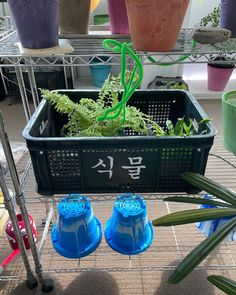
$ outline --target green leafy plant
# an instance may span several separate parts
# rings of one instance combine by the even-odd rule
[[[90,98],[83,98],[77,103],[70,100],[68,96],[46,90],[41,90],[42,96],[52,105],[58,113],[65,114],[68,116],[68,122],[63,127],[61,131],[61,136],[75,136],[79,137],[86,136],[94,136],[98,137],[105,136],[117,136],[123,134],[125,129],[130,129],[138,134],[145,135],[152,134],[158,136],[190,136],[198,133],[200,125],[209,122],[209,119],[204,119],[198,123],[190,119],[180,118],[174,126],[171,120],[166,120],[166,128],[163,128],[154,121],[153,121],[151,117],[145,114],[133,106],[126,106],[126,119],[124,122],[121,116],[120,116],[113,120],[98,121],[97,119],[106,110],[118,104],[122,92],[121,77],[120,75],[117,77],[113,76],[109,76],[102,88],[96,101]],[[127,71],[126,74],[126,79],[129,80],[131,72]],[[205,133],[207,131],[203,131],[201,134]]]
[[[212,27],[219,27],[220,21],[220,16],[221,6],[220,4],[216,6],[215,6],[212,12],[207,15],[200,20],[199,26],[208,26],[208,25]]]
[[[165,136],[179,136],[183,137],[186,136],[190,136],[198,133],[200,125],[203,124],[207,123],[212,119],[203,119],[198,123],[194,121],[194,120],[190,118],[190,119],[186,121],[184,116],[183,118],[179,118],[177,122],[174,126],[171,120],[167,120],[166,122],[166,126],[167,128],[162,135]],[[205,130],[200,134],[203,134],[207,131]]]
[[[89,98],[83,98],[77,103],[70,100],[68,96],[46,90],[41,90],[42,95],[49,103],[53,105],[57,112],[68,115],[68,123],[64,125],[61,134],[63,136],[94,136],[98,137],[103,136],[116,136],[121,135],[124,129],[128,128],[139,134],[148,135],[149,130],[147,125],[152,124],[156,129],[161,128],[158,124],[151,120],[152,119],[133,106],[127,106],[126,111],[126,120],[124,123],[121,117],[115,119],[100,122],[96,119],[107,109],[116,105],[119,100],[119,97],[122,91],[120,78],[120,74],[118,77],[110,76],[108,77],[103,86],[96,101]],[[127,80],[128,78],[131,72],[127,72]]]
[[[198,188],[205,191],[222,201],[219,201],[189,197],[168,197],[163,200],[165,201],[198,204],[204,204],[218,206],[214,208],[187,210],[170,214],[157,219],[153,221],[153,226],[169,226],[180,225],[210,220],[227,217],[232,217],[231,219],[202,242],[183,259],[169,278],[169,283],[176,284],[182,280],[198,266],[225,238],[236,226],[236,193],[217,183],[201,175],[191,172],[187,172],[182,175],[183,179]],[[219,282],[219,286],[223,286],[223,283],[227,285],[226,281],[219,280],[219,278],[209,277],[209,281],[213,282],[213,278],[215,283]],[[236,294],[236,287],[234,283],[234,293],[227,293],[230,294]],[[232,288],[232,282],[227,281],[231,285],[228,287]]]
[[[188,90],[188,88],[186,84],[182,82],[170,82],[166,85],[167,89],[177,89]]]

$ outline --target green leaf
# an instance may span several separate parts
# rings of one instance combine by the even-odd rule
[[[222,200],[235,206],[236,206],[236,193],[213,181],[199,174],[191,172],[186,172],[182,174],[182,178],[186,181],[200,189],[205,191],[214,196]]]
[[[167,197],[163,199],[163,201],[174,202],[185,203],[196,204],[200,204],[216,206],[225,207],[233,207],[233,205],[231,204],[220,202],[214,200],[202,198],[187,197],[171,196],[172,197]]]
[[[192,272],[194,268],[198,266],[219,244],[235,227],[236,225],[236,217],[229,221],[207,238],[201,243],[192,251],[187,255],[177,267],[175,271],[173,272],[168,281],[169,283],[176,284],[178,283],[185,278],[188,274]]]
[[[207,278],[209,282],[210,282],[218,288],[224,292],[229,295],[235,295],[236,293],[236,281],[234,281],[230,279],[226,278],[222,276],[212,275]]]
[[[186,135],[189,136],[191,133],[191,125],[187,126],[187,125],[184,121],[183,126],[183,128]]]
[[[173,136],[175,135],[174,131],[174,127],[172,121],[171,120],[167,120],[166,123],[167,128],[168,132],[168,135]]]
[[[187,210],[179,212],[172,213],[159,218],[153,221],[152,224],[155,226],[168,226],[181,225],[191,223],[216,219],[223,218],[223,217],[236,216],[236,207],[235,209],[227,208],[210,208],[208,209],[199,209]]]
[[[198,123],[200,124],[204,124],[205,122],[205,124],[213,120],[209,118],[204,118]]]
[[[183,127],[184,119],[186,118],[182,117],[184,118],[179,118],[174,128],[175,135],[178,136],[184,136]]]

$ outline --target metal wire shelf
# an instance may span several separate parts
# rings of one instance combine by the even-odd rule
[[[74,52],[70,54],[57,54],[57,51],[53,55],[41,57],[24,56],[20,51],[16,43],[18,39],[16,31],[11,32],[0,39],[0,58],[4,63],[5,67],[18,67],[40,66],[45,67],[57,65],[58,66],[68,67],[87,66],[89,65],[89,58],[92,56],[109,55],[110,57],[106,64],[115,65],[120,64],[119,56],[111,52],[104,50],[102,46],[102,40],[106,38],[112,38],[117,39],[122,42],[130,42],[130,36],[112,35],[106,31],[100,32],[91,32],[90,35],[63,35],[62,37],[70,40],[70,44],[74,48]],[[209,45],[198,44],[194,53],[188,56],[186,60],[180,63],[204,63],[212,61],[212,56],[224,54],[225,62],[235,63],[236,57],[236,39],[232,38],[226,42]],[[137,51],[144,65],[151,63],[148,59],[150,55],[156,57],[156,64],[164,63],[179,63],[178,59],[180,55],[189,55],[192,51],[192,39],[193,29],[182,29],[179,35],[176,47],[172,52],[145,52]]]
[[[194,225],[161,229],[155,229],[156,238],[154,243],[148,251],[142,254],[131,258],[116,253],[107,246],[104,239],[98,250],[88,257],[81,260],[78,267],[78,261],[68,260],[56,254],[51,245],[48,229],[41,225],[45,212],[44,205],[50,203],[56,204],[62,196],[40,196],[35,193],[35,184],[30,169],[28,174],[23,172],[29,160],[29,156],[25,155],[18,168],[21,173],[22,186],[26,184],[25,191],[26,200],[29,210],[36,220],[41,239],[38,244],[43,246],[40,249],[41,262],[45,273],[58,275],[63,274],[74,274],[88,272],[103,272],[138,274],[145,276],[145,273],[161,273],[173,270],[179,261],[203,239],[202,235],[196,231]],[[61,66],[65,67],[88,66],[91,55],[96,56],[103,54],[109,55],[110,59],[106,63],[113,64],[120,64],[119,56],[105,51],[101,48],[101,41],[106,34],[98,37],[90,36],[68,36],[75,50],[73,54],[33,58],[20,55],[18,47],[14,46],[18,39],[15,31],[10,31],[0,37],[0,60],[5,62],[1,66],[28,69],[28,67],[44,66]],[[236,245],[232,244],[223,244],[204,262],[196,270],[227,272],[231,273],[236,271]],[[225,54],[230,62],[236,57],[236,40],[232,39],[225,44],[210,46],[198,45],[195,54],[188,57],[186,63],[211,61],[212,55]],[[178,60],[179,55],[190,54],[192,30],[186,29],[181,31],[177,47],[172,53],[153,53],[158,63],[165,62],[174,62]],[[190,205],[180,205],[164,203],[161,201],[165,195],[153,194],[144,195],[148,205],[150,220],[162,215],[185,208],[190,208]],[[93,202],[93,208],[96,216],[101,220],[103,225],[110,216],[115,195],[93,195],[89,197]],[[20,281],[25,278],[25,272],[19,256],[14,262],[9,265],[0,277],[0,281]],[[215,159],[208,172],[213,175],[213,179],[218,177],[215,167],[219,166],[220,159]],[[4,256],[10,251],[5,238],[0,238],[0,247]],[[143,64],[148,64],[148,53],[138,52],[142,59]],[[130,42],[129,38],[121,35],[119,40]],[[118,36],[108,36],[116,38]]]
[[[174,270],[180,260],[200,242],[205,238],[196,230],[195,225],[188,225],[187,227],[155,228],[155,236],[154,243],[145,253],[134,256],[129,260],[129,257],[115,252],[108,247],[103,238],[101,245],[95,252],[79,261],[75,260],[67,259],[58,255],[54,250],[51,244],[50,238],[50,234],[47,235],[45,245],[42,249],[41,262],[45,273],[60,275],[61,274],[69,274],[87,272],[109,272],[113,273],[120,272],[124,273],[149,272],[162,272]],[[211,254],[208,259],[201,264],[196,270],[217,271],[236,271],[236,244],[232,243],[228,244],[222,243],[220,247]],[[180,205],[164,203],[160,201],[147,201],[149,217],[151,221],[157,216],[184,209],[189,209],[192,205]],[[97,203],[93,204],[93,210],[104,226],[106,221],[110,217],[113,206],[113,201],[104,203]],[[44,228],[41,224],[41,217],[44,211],[42,206],[32,206],[30,212],[36,221],[39,234],[41,238]],[[15,272],[20,269],[20,260],[18,259],[12,263],[6,268],[6,272],[13,274],[6,276],[0,276],[0,281],[9,280],[16,280]],[[3,239],[0,239],[1,248],[3,248]],[[37,245],[40,244],[40,238]],[[24,279],[24,272],[22,275]]]
[[[151,247],[144,253],[130,258],[119,254],[110,249],[105,242],[103,237],[102,243],[96,251],[87,257],[80,260],[70,260],[60,256],[55,252],[51,244],[50,237],[50,227],[45,229],[45,227],[42,223],[42,217],[46,215],[44,205],[51,201],[53,205],[60,200],[61,196],[52,196],[48,197],[38,196],[35,192],[35,184],[31,169],[27,177],[24,176],[24,168],[29,159],[29,155],[25,154],[23,158],[19,161],[17,167],[22,179],[25,181],[25,193],[29,214],[31,214],[36,222],[39,235],[38,246],[44,273],[55,278],[58,277],[66,287],[72,282],[80,277],[84,280],[84,276],[93,274],[95,276],[100,275],[103,280],[105,275],[110,274],[115,277],[123,293],[121,294],[154,294],[157,284],[165,280],[174,269],[180,260],[205,238],[196,230],[194,224],[182,227],[181,226],[168,228],[155,228],[155,240]],[[219,274],[231,277],[235,276],[236,266],[236,243],[220,244],[220,246],[192,273],[197,277],[206,274]],[[175,204],[162,202],[163,195],[150,194],[144,196],[147,201],[149,218],[151,220],[162,215],[175,211],[192,208],[192,205]],[[111,214],[115,196],[103,195],[91,196],[94,214],[101,220],[103,227]],[[219,176],[224,181],[222,177],[222,171],[226,172],[227,176],[231,175],[233,177],[224,180],[231,182],[232,188],[236,185],[235,178],[235,170],[220,159],[215,157],[211,157],[209,163],[207,174],[216,180]],[[25,271],[19,256],[5,270],[0,277],[0,283],[10,281],[13,287],[26,278]],[[217,147],[213,148],[213,152],[225,158],[230,162],[235,163],[235,157],[225,151],[219,143],[220,139],[216,139]],[[5,256],[9,254],[10,250],[5,238],[0,238],[0,244],[1,254]],[[196,294],[207,294],[207,286],[202,293],[198,290]],[[135,285],[127,286],[127,277],[129,278],[128,282],[135,282]],[[49,214],[46,220],[50,222],[50,209]],[[33,260],[29,253],[31,264],[33,264]],[[220,174],[216,167],[221,167]],[[154,293],[148,293],[151,289]],[[69,292],[66,294],[74,294]]]

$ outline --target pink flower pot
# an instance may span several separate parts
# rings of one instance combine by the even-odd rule
[[[225,68],[221,67],[217,67],[217,65],[208,64],[207,69],[208,67],[208,88],[209,90],[218,91],[223,91],[225,88],[227,84],[234,69],[234,66],[229,67]]]
[[[125,0],[108,0],[108,8],[110,24],[110,27],[112,34],[129,34],[129,26],[126,8]]]

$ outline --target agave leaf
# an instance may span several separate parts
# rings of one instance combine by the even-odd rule
[[[208,209],[199,209],[187,210],[179,212],[172,213],[159,218],[153,221],[152,224],[155,226],[168,226],[181,225],[191,223],[216,219],[226,217],[232,216],[236,216],[236,207],[235,209],[227,208],[210,208]]]
[[[222,200],[235,206],[236,206],[236,193],[213,181],[199,174],[191,172],[186,172],[182,174],[182,178],[186,181],[195,186],[205,191]]]
[[[170,196],[170,197],[163,198],[163,201],[174,202],[185,203],[196,204],[200,204],[216,206],[223,207],[233,207],[233,205],[231,204],[220,202],[214,200],[201,198],[189,197],[174,196]]]
[[[224,292],[229,295],[235,295],[236,293],[236,281],[234,281],[230,279],[226,278],[222,276],[212,275],[207,278],[209,282],[210,282],[218,288]]]
[[[229,221],[202,242],[193,250],[186,256],[171,275],[168,281],[169,283],[176,284],[180,282],[182,280],[209,255],[228,234],[235,228],[236,224],[236,217]]]

